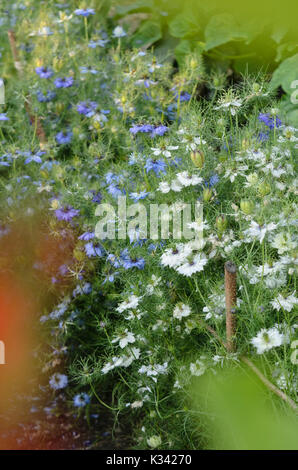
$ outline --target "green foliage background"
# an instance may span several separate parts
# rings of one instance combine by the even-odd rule
[[[290,97],[293,92],[290,84],[298,78],[298,47],[296,18],[298,13],[298,3],[294,0],[287,0],[283,2],[265,0],[261,1],[254,0],[243,3],[232,0],[225,2],[218,0],[201,1],[197,0],[140,0],[134,1],[121,0],[113,2],[112,16],[134,30],[131,41],[133,46],[146,48],[154,45],[156,54],[161,56],[174,54],[178,64],[182,65],[188,54],[193,53],[203,56],[208,70],[216,68],[231,74],[255,73],[261,71],[273,75],[272,85],[277,88],[281,86],[286,95],[282,104],[289,117],[289,122],[296,126],[298,122],[297,105],[292,104]]]

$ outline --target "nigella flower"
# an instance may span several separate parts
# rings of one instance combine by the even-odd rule
[[[8,121],[9,119],[6,114],[7,113],[0,113],[0,121]]]
[[[273,129],[276,127],[280,127],[282,124],[281,120],[277,117],[279,116],[273,116],[268,113],[260,113],[258,117],[258,120],[263,123],[272,130]]]
[[[77,106],[77,111],[81,114],[85,115],[86,117],[90,117],[94,115],[95,113],[96,108],[97,110],[98,105],[96,102],[92,101],[87,101],[89,102],[80,102]]]
[[[112,184],[107,188],[108,193],[112,195],[112,196],[116,198],[116,197],[121,196],[124,192],[125,194],[124,190],[122,191],[119,187],[118,185]]]
[[[94,69],[90,66],[82,66],[80,67],[79,68],[81,73],[84,74],[90,73],[92,74],[96,74],[99,72],[95,69]]]
[[[127,35],[123,28],[121,26],[117,26],[113,31],[113,37],[118,38],[119,38],[123,37]]]
[[[40,78],[42,78],[49,79],[54,73],[50,68],[44,67],[39,67],[35,68],[36,73],[38,74]]]
[[[88,404],[90,403],[90,396],[86,393],[80,393],[75,396],[73,400],[74,406],[79,408],[84,407]]]
[[[59,77],[54,80],[54,85],[55,83],[56,88],[67,88],[72,86],[74,82],[74,78],[70,76],[71,77],[67,77],[59,78]]]
[[[165,167],[166,169],[166,165],[164,161],[165,160],[160,159],[158,160],[154,160],[150,158],[149,158],[146,160],[145,167],[147,174],[148,172],[153,170],[155,172],[156,176],[159,176],[160,173],[165,174],[166,172]]]
[[[96,203],[100,203],[102,199],[102,196],[100,192],[96,192],[95,190],[91,190],[89,191],[92,195],[93,194],[92,202]]]
[[[258,136],[258,140],[261,142],[264,142],[268,140],[269,138],[269,133],[267,132],[259,132]]]
[[[58,144],[66,144],[71,142],[73,134],[72,131],[59,131],[61,132],[57,133],[55,137]]]
[[[156,127],[155,127],[152,132],[151,136],[153,137],[158,136],[163,136],[169,129],[166,127],[168,126],[160,125]]]
[[[79,240],[88,241],[94,238],[96,233],[88,231],[90,232],[85,232],[80,236],[78,238]]]
[[[64,388],[68,385],[68,378],[66,375],[58,373],[54,373],[51,377],[49,381],[50,386],[55,390],[58,390]]]
[[[179,93],[176,92],[175,94],[175,98],[176,100],[182,102],[180,103],[185,102],[186,102],[190,100],[191,96],[188,92],[184,91],[182,91],[179,97]]]
[[[122,264],[123,264],[123,267],[127,270],[135,267],[141,270],[144,269],[145,265],[145,260],[142,258],[136,258],[132,259],[128,258],[130,259],[125,259]]]
[[[144,190],[139,193],[136,192],[132,193],[129,194],[130,198],[133,199],[133,200],[135,203],[139,201],[140,200],[145,199],[149,193]]]
[[[106,43],[110,42],[109,41],[108,39],[101,39],[94,41],[95,40],[91,40],[88,45],[88,47],[93,48],[93,49],[97,47],[97,46],[104,47],[105,47]]]
[[[90,242],[85,245],[85,251],[88,257],[97,256],[101,257],[102,255],[103,257],[103,252],[102,247],[98,244],[93,244],[93,242]]]
[[[148,133],[153,132],[154,129],[152,125],[148,124],[142,124],[140,125],[135,125],[129,129],[130,132],[134,135],[135,135],[140,132],[143,133]]]
[[[71,207],[72,206],[68,206],[63,208],[55,210],[55,214],[58,220],[62,220],[69,221],[74,217],[78,215],[79,215],[80,211]]]
[[[49,102],[52,100],[56,97],[56,93],[54,91],[48,90],[47,92],[39,91],[37,91],[36,96],[39,102]]]
[[[38,154],[37,154],[29,156],[25,161],[25,164],[27,164],[33,161],[37,163],[42,163],[42,160]]]
[[[82,16],[87,17],[91,15],[94,15],[95,13],[94,9],[90,8],[85,8],[87,9],[77,9],[73,12],[78,16]]]

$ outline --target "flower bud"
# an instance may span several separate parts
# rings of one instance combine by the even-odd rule
[[[247,215],[251,214],[253,210],[254,206],[253,202],[248,200],[241,200],[240,205],[241,210]]]
[[[259,92],[261,87],[260,86],[258,83],[253,83],[252,87],[254,92],[254,93],[258,93]]]
[[[221,234],[226,230],[227,226],[227,220],[223,215],[216,217],[216,227],[219,233],[220,232]]]
[[[271,192],[271,188],[270,185],[264,182],[258,186],[258,191],[260,195],[261,196],[263,197],[267,195]]]
[[[203,193],[203,201],[205,202],[209,202],[212,196],[212,190],[209,188],[204,188]]]
[[[197,168],[202,169],[204,165],[205,160],[204,153],[200,150],[195,150],[197,151],[192,151],[190,156],[193,163]]]

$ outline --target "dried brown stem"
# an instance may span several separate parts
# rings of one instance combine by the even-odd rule
[[[33,126],[40,143],[44,144],[47,140],[43,127],[40,120],[32,111],[31,100],[27,97],[25,103],[25,108],[28,115],[31,123]],[[8,31],[8,36],[14,62],[15,67],[21,79],[22,78],[23,72],[23,67],[22,63],[19,58],[18,49],[17,51],[15,35],[13,30]]]

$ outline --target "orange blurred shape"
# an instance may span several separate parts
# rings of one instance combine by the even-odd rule
[[[12,444],[4,439],[2,435],[9,434],[9,430],[17,427],[20,420],[24,422],[24,407],[19,397],[32,395],[32,383],[38,381],[33,353],[40,341],[38,333],[39,315],[46,307],[50,309],[57,297],[69,287],[69,282],[65,282],[59,271],[59,267],[64,264],[69,265],[72,261],[74,234],[70,228],[59,228],[63,235],[51,235],[40,217],[24,217],[10,227],[10,231],[0,239],[0,341],[5,350],[5,365],[1,364],[0,355],[0,449],[12,448]],[[53,284],[53,278],[58,280]]]

